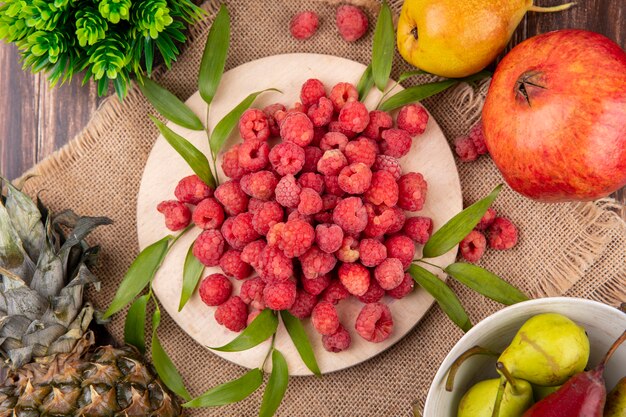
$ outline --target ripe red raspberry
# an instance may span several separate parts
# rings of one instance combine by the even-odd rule
[[[250,198],[249,202],[248,203],[248,211],[252,213],[253,215],[265,202],[265,201],[254,198]]]
[[[257,272],[266,283],[284,281],[293,276],[293,263],[292,259],[286,257],[282,251],[279,248],[268,245],[260,252]]]
[[[243,191],[248,195],[256,199],[265,201],[269,200],[273,197],[275,189],[279,180],[276,177],[271,171],[264,170],[244,175],[240,181],[240,185]]]
[[[412,239],[407,236],[401,235],[396,235],[387,239],[384,243],[387,249],[387,253],[390,258],[396,258],[400,260],[404,269],[408,268],[412,262],[415,254],[415,245]]]
[[[313,225],[313,218],[311,215],[307,215],[303,214],[296,209],[287,209],[288,212],[291,211],[288,216],[287,219],[288,221],[293,220],[299,220],[304,221],[312,225]]]
[[[330,99],[333,103],[334,109],[336,113],[339,113],[346,103],[358,100],[358,92],[354,85],[350,84],[351,83],[340,82],[333,87],[329,96]]]
[[[278,247],[279,244],[282,238],[282,233],[285,226],[285,222],[276,223],[270,227],[266,236],[267,244],[270,246],[274,246]]]
[[[321,196],[324,190],[324,180],[322,176],[318,174],[311,172],[307,172],[302,174],[301,174],[297,181],[299,186],[302,188],[310,188],[312,189]]]
[[[344,154],[350,164],[359,162],[371,167],[375,162],[378,151],[376,142],[371,139],[363,136],[349,142],[345,147]]]
[[[247,306],[238,296],[234,296],[216,308],[215,315],[216,322],[235,332],[239,332],[245,328],[247,324],[248,310]]]
[[[343,240],[344,234],[342,229],[338,225],[332,224],[318,224],[315,229],[316,233],[316,242],[319,248],[324,252],[328,253],[332,253],[336,251],[341,247]]]
[[[286,117],[280,126],[280,135],[283,140],[288,142],[292,142],[299,146],[304,147],[308,145],[312,142],[314,135],[313,125],[310,119],[303,113],[292,113]]]
[[[356,262],[359,258],[360,255],[359,242],[355,237],[349,235],[345,235],[342,241],[341,247],[334,253],[337,259],[343,262],[349,263],[350,262]]]
[[[348,129],[344,129],[341,124],[338,120],[334,120],[329,123],[328,127],[328,131],[330,132],[334,132],[341,133],[347,137],[349,139],[353,139],[359,134]]]
[[[246,213],[241,213],[234,217],[231,227],[231,232],[236,242],[238,247],[241,248],[251,242],[259,238],[261,236],[256,231],[253,226],[253,214],[249,212],[244,212]]]
[[[241,252],[236,250],[232,249],[225,251],[220,260],[219,264],[225,275],[232,277],[236,279],[241,280],[250,276],[252,270],[249,264],[246,263],[241,260]]]
[[[339,187],[348,194],[362,194],[369,188],[372,181],[372,173],[369,167],[362,163],[352,163],[352,164],[343,168],[339,173],[338,180]]]
[[[406,131],[412,136],[421,135],[426,129],[429,117],[428,113],[425,108],[418,104],[410,104],[401,108],[398,114],[396,122],[397,122],[397,127]]]
[[[338,132],[327,132],[322,138],[319,145],[322,150],[325,151],[333,149],[337,149],[343,152],[345,148],[349,141],[348,137],[342,133]]]
[[[321,224],[328,223],[332,223],[332,210],[330,211],[325,211],[323,210],[313,216],[313,219],[316,223]]]
[[[359,249],[361,263],[365,266],[370,267],[374,267],[380,264],[383,260],[387,258],[387,249],[384,244],[374,239],[366,239],[368,238],[360,240]]]
[[[478,153],[475,145],[471,138],[467,136],[463,136],[455,139],[454,141],[455,151],[457,155],[462,162],[468,162],[475,161],[478,157]]]
[[[222,274],[217,273],[208,276],[202,280],[199,289],[199,294],[202,301],[208,306],[217,306],[228,300],[232,292],[232,285],[229,279]]]
[[[398,181],[399,191],[398,207],[408,211],[418,211],[422,209],[424,205],[428,186],[422,175],[419,173],[412,172],[402,176]]]
[[[290,174],[295,175],[302,169],[305,161],[305,152],[303,148],[291,142],[282,142],[272,148],[269,154],[269,160],[274,170],[281,176]]]
[[[321,97],[319,102],[310,106],[307,112],[307,114],[313,124],[314,127],[322,127],[328,125],[332,120],[334,110],[332,102],[327,97]]]
[[[211,267],[219,265],[219,260],[224,250],[224,239],[221,233],[217,230],[213,229],[209,229],[201,233],[196,239],[193,246],[193,254],[203,265]]]
[[[322,295],[320,300],[329,302],[335,305],[341,301],[350,297],[351,295],[349,291],[344,287],[340,280],[332,280],[330,284],[326,289]]]
[[[392,289],[387,291],[387,295],[393,298],[397,299],[401,299],[405,297],[413,291],[415,283],[410,274],[405,273],[403,280],[398,286]]]
[[[292,108],[288,109],[287,112],[290,113],[301,113],[306,114],[308,110],[308,106],[305,105],[300,102],[295,102]]]
[[[345,288],[353,295],[360,296],[366,293],[370,284],[370,274],[368,269],[364,266],[358,263],[343,263],[339,268],[338,273],[338,277]]]
[[[214,198],[207,198],[199,203],[192,215],[193,223],[201,229],[218,229],[224,221],[224,211],[221,205]]]
[[[483,126],[482,121],[480,121],[472,127],[468,135],[474,144],[476,151],[478,155],[482,155],[488,153],[487,147],[486,146],[485,139],[483,131]]]
[[[496,211],[492,208],[490,206],[479,222],[476,226],[475,229],[482,231],[486,230],[494,221],[497,216],[497,215]]]
[[[338,175],[324,175],[324,182],[325,188],[327,195],[331,195],[337,197],[342,197],[345,193],[339,185]]]
[[[271,282],[266,285],[263,291],[263,297],[266,307],[275,310],[286,310],[292,307],[296,298],[296,284],[290,280],[275,282]]]
[[[397,287],[402,281],[404,277],[404,272],[402,262],[396,258],[387,258],[376,267],[374,271],[374,277],[382,288],[386,290],[390,290]]]
[[[292,208],[297,208],[300,201],[300,197],[301,189],[293,175],[286,175],[280,179],[275,190],[276,201],[282,206]]]
[[[269,147],[268,142],[257,139],[251,139],[243,142],[240,146],[238,152],[238,160],[239,166],[247,172],[254,172],[262,170],[268,165],[269,159]]]
[[[238,125],[240,135],[244,141],[253,139],[257,139],[266,142],[270,135],[269,121],[267,115],[261,110],[252,108],[245,111],[240,118]]]
[[[365,193],[364,197],[366,201],[376,205],[384,204],[390,207],[394,206],[397,204],[399,196],[399,190],[397,182],[393,175],[386,171],[377,171],[372,175],[370,188]]]
[[[301,214],[306,215],[312,215],[317,213],[321,211],[323,207],[322,199],[318,192],[310,188],[302,188],[300,196],[300,202],[298,206],[298,210]]]
[[[374,238],[381,237],[388,232],[389,228],[393,226],[396,219],[396,215],[394,210],[384,205],[376,206],[366,202],[365,206],[368,220],[366,228],[364,230],[365,235]]]
[[[304,82],[301,88],[300,95],[300,99],[303,105],[309,107],[314,104],[318,103],[319,99],[326,96],[325,88],[323,83],[318,79],[309,79]]]
[[[317,171],[322,174],[326,176],[334,176],[338,175],[343,168],[349,164],[345,156],[340,150],[336,149],[332,149],[325,152],[322,157],[319,161],[317,165]]]
[[[196,205],[203,200],[212,196],[214,190],[206,184],[196,175],[191,175],[180,180],[175,189],[174,193],[176,197],[180,202]]]
[[[349,42],[353,42],[361,38],[367,30],[368,26],[368,19],[364,12],[360,8],[350,5],[342,5],[337,8],[336,13],[336,24],[340,34],[345,41]]]
[[[221,227],[220,231],[226,242],[230,246],[237,250],[241,250],[245,247],[245,243],[238,240],[235,236],[232,230],[235,218],[233,217],[227,217]]]
[[[315,232],[313,227],[307,222],[300,220],[288,220],[282,229],[278,246],[288,258],[294,258],[302,255],[311,248],[315,239]]]
[[[157,206],[157,210],[165,216],[165,224],[168,229],[172,231],[176,231],[181,230],[188,226],[191,220],[192,214],[188,207],[182,202],[175,200],[162,201]]]
[[[266,285],[264,281],[259,277],[255,277],[245,281],[242,285],[240,291],[240,298],[253,309],[262,310],[265,308],[265,305],[263,297],[263,291]]]
[[[305,291],[309,293],[316,296],[322,293],[330,284],[331,280],[330,275],[324,274],[312,279],[307,279],[305,278],[300,280]]]
[[[389,129],[382,132],[380,146],[382,154],[399,158],[405,155],[410,151],[412,143],[412,138],[409,133],[401,129]]]
[[[353,234],[359,233],[366,228],[368,221],[367,211],[361,199],[357,197],[349,197],[339,202],[333,211],[333,219],[334,223],[340,226],[346,233]]]
[[[258,269],[258,262],[260,257],[261,251],[265,248],[266,244],[265,240],[259,239],[248,244],[242,249],[241,256],[242,260],[250,265],[256,270]]]
[[[367,292],[361,296],[357,297],[360,301],[366,304],[371,303],[377,302],[381,300],[385,294],[385,290],[381,287],[375,279],[370,280],[370,285]]]
[[[365,129],[362,134],[367,137],[374,140],[378,141],[381,139],[381,135],[382,131],[393,127],[393,120],[391,116],[386,112],[378,110],[370,111],[370,121]]]
[[[322,156],[324,152],[320,148],[313,146],[307,146],[304,148],[305,154],[305,159],[303,167],[301,172],[307,173],[308,172],[317,172],[317,165]]]
[[[279,103],[277,103],[266,106],[263,110],[268,119],[268,124],[270,131],[271,137],[278,137],[280,134],[280,128],[278,122],[275,117],[276,112],[280,110],[284,112],[286,110],[285,106]]]
[[[402,168],[397,158],[386,155],[377,155],[376,159],[372,167],[372,171],[384,171],[389,172],[393,176],[396,181],[402,176]]]
[[[314,146],[319,147],[320,142],[323,137],[327,132],[327,126],[322,126],[320,127],[314,127],[314,137],[312,141],[309,146]]]
[[[459,246],[462,257],[466,260],[470,262],[477,262],[483,255],[485,251],[487,243],[485,237],[481,231],[473,230],[461,241]]]
[[[297,14],[291,19],[290,24],[290,32],[292,36],[296,39],[300,40],[304,40],[309,38],[314,35],[317,30],[319,22],[318,16],[316,12],[310,11],[306,11]]]
[[[323,335],[332,335],[339,329],[340,324],[337,312],[335,307],[332,303],[325,301],[320,301],[313,309],[311,316],[311,323],[317,332]]]
[[[433,227],[433,223],[432,219],[428,217],[417,216],[407,218],[404,225],[402,230],[404,234],[411,238],[415,243],[423,245],[427,242],[430,237],[432,233]]]
[[[222,205],[225,211],[228,215],[233,216],[246,211],[248,204],[248,197],[241,188],[239,181],[231,180],[219,185],[215,191],[214,196]]]
[[[310,317],[313,309],[318,301],[316,296],[308,293],[304,290],[298,289],[297,291],[295,300],[293,304],[289,309],[289,313],[296,317],[300,319],[304,319]]]
[[[340,325],[335,333],[331,335],[322,335],[322,342],[323,346],[326,351],[335,353],[340,352],[346,350],[350,347],[351,343],[351,337],[348,331],[341,325]]]
[[[356,133],[360,133],[366,128],[369,123],[369,112],[363,103],[356,101],[352,101],[345,104],[340,111],[338,119],[342,128]]]
[[[366,340],[376,343],[386,340],[393,331],[393,321],[390,309],[387,305],[380,303],[371,303],[365,305],[358,316],[355,324],[355,328],[358,334]]]
[[[491,248],[498,250],[504,250],[509,249],[516,245],[518,238],[518,231],[516,227],[509,219],[502,217],[496,217],[496,218],[487,230],[488,241]]]
[[[387,234],[391,235],[401,231],[405,223],[406,219],[406,215],[403,209],[396,206],[389,209],[393,214],[393,221],[387,230]]]
[[[328,273],[335,267],[337,259],[332,254],[328,254],[320,250],[317,246],[313,245],[309,250],[300,257],[301,266],[303,275],[308,279],[312,279]]]
[[[269,201],[264,203],[253,213],[252,222],[252,226],[258,234],[265,236],[273,225],[283,221],[284,213],[282,207],[274,201]]]
[[[237,144],[232,146],[228,151],[224,153],[222,161],[222,168],[226,176],[234,180],[239,180],[247,171],[240,166],[238,160],[239,149],[241,145]]]

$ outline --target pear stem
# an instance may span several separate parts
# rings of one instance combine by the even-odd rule
[[[528,11],[547,13],[552,12],[557,12],[569,9],[570,8],[577,4],[574,2],[564,4],[550,7],[544,7],[533,5],[529,7]]]
[[[515,379],[508,370],[505,365],[501,362],[497,362],[496,366],[497,370],[501,373],[511,386],[511,390],[514,395],[518,395],[519,393],[518,387],[515,381]]]
[[[610,359],[613,354],[626,339],[626,331],[624,331],[620,337],[615,341],[606,354],[599,366],[599,367],[603,368]]]
[[[501,406],[507,381],[506,377],[501,377],[496,397],[494,404],[493,412],[491,417],[499,417],[500,413]]]
[[[481,354],[486,355],[497,357],[501,354],[479,346],[474,346],[466,351],[457,358],[449,368],[448,375],[446,381],[446,391],[452,392],[454,384],[455,377],[458,370],[463,363],[469,358],[473,356]]]

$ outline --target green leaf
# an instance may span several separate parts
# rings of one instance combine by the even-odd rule
[[[184,404],[183,407],[190,408],[211,407],[229,404],[243,400],[257,390],[263,381],[263,374],[261,370],[257,368],[250,371],[240,378],[217,386],[206,392],[200,396]]]
[[[244,112],[249,108],[257,97],[261,94],[268,91],[275,91],[280,92],[280,90],[272,88],[255,92],[249,95],[232,110],[218,122],[213,131],[210,138],[210,145],[214,158],[216,157],[227,138],[228,138]]]
[[[210,187],[215,188],[216,185],[215,180],[211,171],[207,157],[186,139],[176,133],[160,121],[151,115],[150,117],[153,121],[161,133],[168,142],[180,155],[188,164],[197,176]]]
[[[103,315],[103,320],[121,310],[137,296],[148,284],[152,279],[160,266],[167,252],[169,243],[173,238],[169,235],[145,248],[137,257],[133,262],[126,273],[118,289],[114,298],[109,307]]]
[[[166,89],[148,78],[140,78],[137,83],[139,88],[147,99],[155,108],[159,113],[169,120],[183,127],[193,130],[201,131],[205,128],[200,120],[187,105]]]
[[[362,75],[357,85],[357,89],[358,93],[359,101],[364,101],[367,95],[373,86],[374,82],[372,74],[372,64],[369,64]]]
[[[303,325],[301,321],[292,315],[287,310],[281,311],[281,316],[286,329],[290,336],[303,361],[311,372],[318,376],[322,376],[316,360],[314,352]]]
[[[195,291],[205,267],[193,254],[193,243],[189,249],[185,259],[183,271],[183,286],[182,288],[178,311],[181,311]]]
[[[272,417],[275,413],[283,399],[288,383],[289,376],[287,363],[283,355],[278,350],[274,349],[272,353],[272,371],[266,388],[264,393],[262,402],[259,413],[259,417]]]
[[[461,283],[481,294],[493,300],[506,305],[510,305],[530,299],[525,294],[493,273],[475,265],[467,263],[453,263],[444,269],[447,273]]]
[[[229,47],[230,35],[230,17],[226,6],[222,4],[218,13],[213,22],[207,38],[200,66],[199,77],[199,92],[204,101],[208,104],[212,102],[220,82],[225,66],[226,59]]]
[[[420,266],[413,264],[409,267],[409,272],[415,281],[431,295],[438,303],[444,312],[458,327],[467,332],[472,326],[471,322],[457,296],[448,285],[431,272]]]
[[[481,219],[501,191],[502,184],[500,184],[485,198],[478,201],[465,209],[456,215],[445,224],[430,237],[423,249],[423,256],[426,258],[433,258],[441,255],[449,251],[471,232]]]
[[[397,81],[399,83],[401,83],[409,78],[413,77],[414,76],[419,75],[430,74],[429,73],[423,70],[415,70],[413,71],[405,72],[400,75]]]
[[[227,344],[221,347],[214,347],[210,349],[226,352],[237,352],[249,349],[261,343],[266,340],[275,333],[278,325],[278,318],[271,309],[264,309],[236,338]]]
[[[127,344],[135,346],[142,354],[145,354],[145,331],[146,309],[147,303],[149,299],[149,293],[136,299],[131,306],[126,317],[124,331],[124,340]]]
[[[395,41],[392,14],[386,1],[383,1],[375,29],[373,41],[372,58],[372,73],[375,84],[380,91],[384,91],[390,76],[394,52],[395,50],[394,39]]]
[[[379,110],[386,111],[391,111],[405,105],[419,101],[441,92],[458,83],[458,80],[447,80],[443,81],[428,83],[407,88],[397,93],[386,100],[379,106]]]

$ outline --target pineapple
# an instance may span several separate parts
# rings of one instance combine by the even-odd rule
[[[98,247],[88,247],[83,238],[98,226],[111,223],[107,218],[80,217],[68,210],[52,217],[39,201],[35,204],[29,197],[9,183],[5,183],[7,192],[1,196],[0,207],[0,353],[5,361],[0,366],[0,417],[75,416],[79,417],[118,416],[122,417],[141,416],[169,417],[181,415],[181,408],[177,400],[155,376],[150,367],[142,361],[141,355],[132,347],[95,346],[94,333],[88,329],[94,315],[93,306],[83,302],[83,289],[88,284],[99,285],[97,278],[90,272],[98,253]],[[71,231],[65,236],[64,230]]]

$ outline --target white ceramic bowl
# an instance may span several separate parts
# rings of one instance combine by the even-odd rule
[[[565,315],[585,328],[590,339],[591,351],[589,366],[597,365],[610,346],[626,329],[626,314],[615,308],[601,303],[584,299],[559,297],[557,298],[545,298],[528,301],[505,308],[486,318],[464,335],[445,358],[432,383],[425,404],[423,417],[455,417],[459,401],[465,392],[475,383],[484,379],[496,377],[494,358],[478,355],[467,360],[457,373],[453,392],[446,392],[445,385],[447,371],[456,358],[471,347],[478,345],[500,352],[507,346],[523,323],[532,316],[542,313],[552,312]],[[626,343],[617,350],[608,364],[605,373],[607,385],[610,390],[626,373]]]

